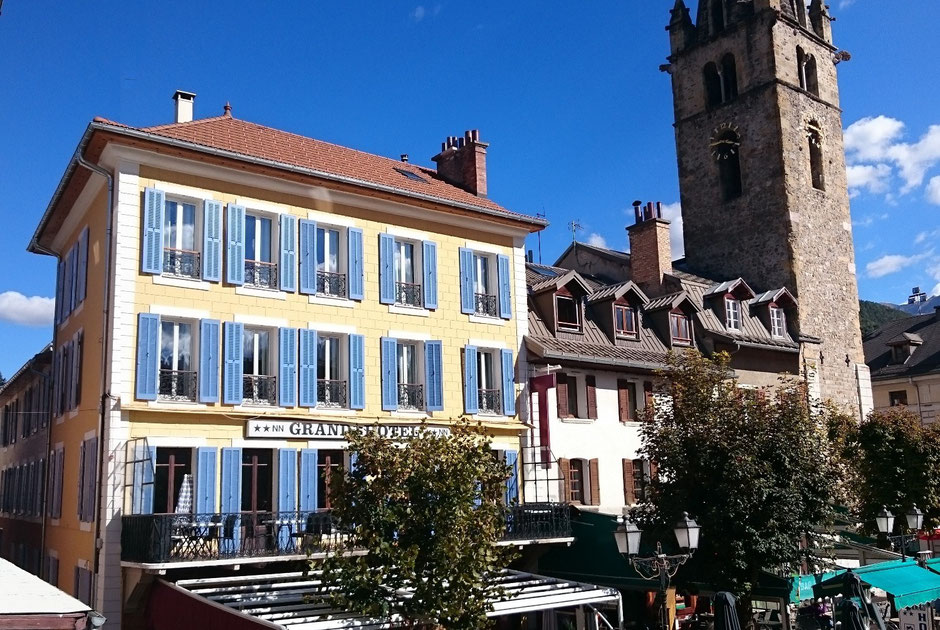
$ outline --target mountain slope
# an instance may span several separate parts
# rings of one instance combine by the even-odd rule
[[[864,336],[874,331],[885,323],[910,316],[910,314],[897,307],[888,306],[878,303],[865,300],[860,300],[860,322],[862,335]]]

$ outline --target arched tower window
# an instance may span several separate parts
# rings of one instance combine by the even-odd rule
[[[817,75],[817,65],[815,57],[812,55],[808,55],[805,60],[804,70],[805,74],[805,89],[812,94],[816,96],[819,95]]]
[[[719,173],[719,185],[723,201],[729,201],[741,196],[742,190],[742,182],[740,160],[740,137],[732,128],[725,128],[714,135],[711,142],[712,155],[717,162]]]
[[[794,16],[802,26],[806,27],[806,12],[803,0],[789,0],[790,9]]]
[[[722,102],[728,102],[736,98],[738,93],[737,84],[735,59],[733,55],[729,53],[722,58],[721,63]]]
[[[721,104],[723,96],[721,81],[717,65],[713,62],[709,62],[705,66],[703,71],[706,101],[707,107],[713,107]]]
[[[811,180],[813,187],[819,190],[825,190],[825,183],[822,144],[821,133],[818,125],[815,121],[811,121],[807,127],[807,134],[810,164]]]
[[[806,76],[805,71],[806,55],[804,51],[801,47],[797,47],[796,51],[797,67],[800,88],[806,90]]]
[[[710,8],[710,20],[712,32],[714,34],[720,32],[725,29],[726,24],[724,4],[724,0],[711,0]]]

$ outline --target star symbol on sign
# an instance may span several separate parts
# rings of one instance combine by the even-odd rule
[[[270,428],[268,425],[264,425],[263,429],[265,433],[266,432],[269,432]]]
[[[261,425],[257,424],[255,426],[255,432],[260,432],[261,428]]]

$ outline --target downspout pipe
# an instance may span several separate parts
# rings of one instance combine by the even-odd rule
[[[908,381],[915,389],[916,396],[917,402],[918,413],[922,427],[925,423],[924,420],[921,397],[918,383],[914,381],[912,377],[908,377]]]
[[[113,202],[114,187],[112,173],[99,165],[88,161],[78,150],[75,156],[76,163],[85,168],[104,177],[107,183],[107,202],[102,319],[102,347],[100,380],[101,386],[99,405],[98,452],[96,478],[99,482],[98,495],[95,508],[98,514],[95,519],[94,556],[94,574],[98,576],[100,565],[100,557],[99,544],[102,527],[100,518],[106,494],[106,484],[103,479],[104,461],[107,450],[107,420],[110,407],[110,384],[108,380],[108,361],[110,345],[109,331],[111,304],[111,273]]]

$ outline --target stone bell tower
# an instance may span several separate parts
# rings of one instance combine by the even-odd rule
[[[797,296],[805,371],[823,399],[830,399],[863,415],[871,408],[870,380],[863,356],[858,314],[858,295],[847,186],[836,65],[849,57],[832,45],[831,18],[822,0],[811,0],[807,11],[804,0],[700,0],[694,24],[683,0],[676,0],[668,27],[671,49],[667,70],[672,81],[679,177],[687,262],[692,269],[722,280],[743,276],[757,291],[785,287]]]

